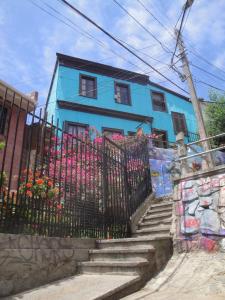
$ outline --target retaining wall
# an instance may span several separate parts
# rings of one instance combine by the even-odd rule
[[[22,235],[0,234],[0,297],[10,295],[48,283],[52,281],[76,274],[77,268],[77,262],[88,260],[88,250],[95,247],[95,239],[89,239],[63,238]]]
[[[209,251],[225,251],[225,168],[215,168],[214,170],[203,172],[187,176],[175,181],[174,192],[174,201],[173,222],[174,248],[176,252],[190,251],[203,249]]]

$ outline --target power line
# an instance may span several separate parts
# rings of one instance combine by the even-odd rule
[[[173,52],[171,60],[171,64],[173,64],[173,60],[176,53],[177,48],[179,41],[182,28],[184,20],[188,6],[188,4],[187,6],[188,0],[186,0],[185,6],[184,6],[182,10],[183,10],[181,21],[178,32],[176,42],[175,48]],[[177,24],[175,27],[176,29]]]
[[[189,43],[192,48],[192,50],[189,49],[189,53],[190,52],[201,60],[203,61],[207,64],[213,67],[218,69],[220,71],[225,74],[225,71],[217,66],[211,62],[209,62],[206,58],[202,57],[202,56],[195,48],[193,51],[193,45],[192,45]]]
[[[175,38],[174,34],[173,34],[171,30],[170,32],[170,29],[165,26],[150,10],[145,6],[141,0],[136,0],[149,14],[153,17],[155,21],[156,21],[172,36],[172,38]]]
[[[117,0],[113,0],[114,2],[115,3],[127,14],[143,29],[153,38],[161,45],[162,49],[168,53],[171,53],[170,49],[166,46],[164,46],[162,42],[150,31],[140,22],[131,14],[130,14],[128,10],[121,5]]]
[[[184,23],[183,28],[181,31],[183,32],[187,22],[189,16],[191,11],[192,6],[191,5],[190,9],[189,9]]]
[[[73,6],[68,2],[65,0],[61,0],[63,3],[86,20],[97,28],[114,41],[125,49],[130,53],[141,61],[148,66],[153,70],[164,78],[172,84],[184,92],[187,93],[187,91],[182,88],[177,84],[168,78],[160,72],[154,67],[142,58],[129,48],[126,46],[111,34],[99,25],[94,21],[87,16],[79,10]]]
[[[99,45],[108,51],[113,53],[116,56],[121,58],[130,64],[143,71],[140,67],[128,60],[121,55],[117,53],[113,50],[107,47],[107,45],[89,33],[83,30],[75,23],[73,23],[70,19],[70,22],[72,22],[74,26],[72,26],[63,20],[54,15],[50,12],[36,3],[32,0],[29,0],[32,4],[40,9],[51,16],[56,19],[62,23],[67,26],[89,39],[95,40]],[[74,27],[78,27],[81,31],[78,30]],[[64,16],[66,18],[63,14],[60,15]]]
[[[208,74],[218,79],[219,80],[223,81],[224,83],[225,81],[225,79],[222,78],[216,75],[215,75],[212,73],[196,65],[192,63],[190,63],[192,66],[207,74]]]
[[[196,80],[197,83],[201,83],[214,89],[221,91],[225,93],[225,90],[222,89],[208,83],[201,80],[196,79],[198,80]]]

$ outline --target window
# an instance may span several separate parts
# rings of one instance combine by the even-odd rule
[[[103,128],[102,130],[103,134],[109,138],[110,138],[114,135],[124,135],[124,131],[120,129],[107,128]]]
[[[65,129],[67,133],[77,136],[80,135],[84,135],[85,133],[85,131],[87,131],[89,126],[87,124],[83,124],[70,122],[65,122]]]
[[[151,93],[153,109],[157,111],[166,112],[167,110],[166,106],[165,97],[163,93],[158,92],[154,92],[152,91]]]
[[[175,134],[179,134],[177,133],[182,132],[185,133],[183,134],[187,136],[188,133],[187,130],[185,115],[181,113],[176,112],[172,112],[172,117],[173,123]]]
[[[4,107],[0,106],[0,134],[4,134],[6,122],[7,116],[7,109]]]
[[[128,136],[136,136],[136,132],[132,131],[128,131]]]
[[[157,135],[157,138],[153,140],[154,146],[160,148],[167,148],[168,144],[167,137],[167,132],[163,130],[154,129],[153,128],[152,133]]]
[[[92,98],[96,98],[97,96],[97,81],[96,77],[93,77],[84,75],[80,75],[80,95],[83,96]]]
[[[130,90],[129,85],[120,83],[115,82],[115,96],[116,102],[122,104],[131,105],[130,92]]]

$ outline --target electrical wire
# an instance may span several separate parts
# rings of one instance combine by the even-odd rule
[[[72,10],[78,14],[101,31],[111,39],[128,51],[130,53],[141,61],[148,66],[158,74],[164,78],[169,82],[184,92],[188,94],[188,92],[181,87],[170,79],[164,75],[160,72],[154,67],[149,63],[142,58],[129,48],[126,46],[111,34],[98,24],[83,13],[68,2],[65,0],[61,0],[62,4],[63,3]]]
[[[188,4],[187,6],[188,0],[186,0],[185,6],[184,6],[181,20],[180,24],[179,29],[177,32],[177,36],[175,48],[173,52],[171,60],[171,64],[173,64],[174,57],[176,53],[177,48],[179,41],[182,28],[184,20],[188,6]],[[176,26],[175,27],[176,29]]]
[[[66,25],[72,29],[78,32],[82,35],[90,39],[94,40],[102,47],[108,51],[113,53],[114,54],[118,57],[124,60],[129,63],[129,64],[134,66],[140,70],[142,70],[141,68],[132,62],[128,60],[121,55],[116,52],[108,47],[108,46],[101,41],[96,38],[87,32],[82,30],[81,28],[74,23],[73,22],[74,26],[76,26],[74,27],[72,26],[63,20],[54,15],[50,12],[45,9],[36,3],[32,0],[29,0],[29,2],[51,16],[55,18],[59,21]],[[81,31],[77,30],[75,27],[79,27],[78,28],[83,31]]]
[[[155,40],[159,43],[163,50],[167,52],[167,53],[171,53],[171,50],[166,46],[164,46],[162,42],[150,31],[140,22],[125,8],[116,0],[114,0],[112,1],[116,4],[128,15],[143,29]]]
[[[176,38],[175,37],[174,33],[161,22],[149,9],[145,6],[141,0],[136,0],[145,10],[145,11],[153,17],[155,21],[156,21],[170,34],[172,38]]]
[[[209,62],[206,58],[202,57],[203,56],[199,53],[198,52],[196,49],[193,49],[193,45],[192,45],[189,43],[191,45],[192,49],[189,49],[189,53],[190,52],[195,56],[207,64],[213,67],[218,69],[220,71],[225,74],[225,70],[222,69],[217,66],[211,62]]]
[[[225,82],[225,79],[222,78],[216,75],[215,75],[212,73],[196,65],[191,62],[190,63],[191,65],[196,68],[203,72],[212,76],[217,79],[222,81]]]
[[[222,89],[215,86],[204,81],[200,80],[197,79],[196,81],[197,83],[201,83],[202,84],[210,87],[217,90],[221,91],[225,93],[225,90]]]

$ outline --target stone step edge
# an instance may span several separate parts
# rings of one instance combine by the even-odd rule
[[[166,235],[161,235],[157,237],[150,237],[146,238],[142,237],[138,238],[133,237],[129,238],[111,239],[109,240],[96,240],[96,244],[107,244],[120,243],[125,242],[123,243],[134,242],[142,242],[149,241],[162,240],[170,238],[170,236]]]
[[[79,261],[78,266],[85,267],[122,267],[130,268],[137,267],[148,266],[150,262],[146,259],[145,261],[141,260],[143,261],[136,260],[138,261],[121,261],[117,260],[109,261],[90,261],[80,262]]]
[[[162,208],[158,209],[159,208],[156,209],[152,210],[154,209],[149,209],[146,214],[147,215],[152,214],[156,214],[159,213],[157,214],[161,213],[172,212],[172,208]]]
[[[145,248],[129,249],[123,248],[101,249],[93,249],[89,250],[89,254],[110,254],[119,253],[117,254],[124,253],[135,253],[139,254],[142,253],[146,253],[155,252],[155,248],[152,246],[153,247]]]
[[[139,221],[138,226],[142,226],[144,227],[153,225],[157,225],[161,226],[159,225],[169,224],[167,223],[171,224],[172,222],[172,218],[167,219],[169,220],[161,220],[149,222],[144,222],[146,223],[140,222]]]
[[[171,227],[169,226],[165,226],[160,228],[158,227],[155,228],[155,227],[144,229],[137,229],[135,233],[154,232],[158,232],[168,230],[169,232]]]
[[[163,217],[172,217],[172,210],[171,213],[164,213],[156,215],[146,215],[142,218],[145,219],[151,219],[149,218],[155,219]]]
[[[165,203],[154,204],[150,205],[150,208],[159,208],[163,206],[171,206],[172,208],[173,202],[163,202]]]

